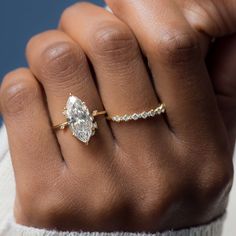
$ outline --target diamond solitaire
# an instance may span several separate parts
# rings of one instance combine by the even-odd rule
[[[67,119],[68,124],[70,129],[75,137],[81,141],[85,143],[88,143],[91,137],[95,134],[95,129],[97,128],[97,124],[98,123],[94,122],[94,118],[90,113],[87,107],[84,102],[83,102],[78,98],[74,96],[70,96],[67,102],[66,109],[64,112],[64,114]]]
[[[64,129],[68,126],[75,137],[82,142],[88,144],[88,143],[90,139],[95,133],[96,129],[98,128],[97,124],[94,119],[95,116],[101,115],[105,115],[106,113],[105,111],[99,112],[95,111],[91,114],[85,103],[86,102],[81,101],[78,97],[71,95],[70,95],[67,102],[65,109],[63,113],[66,118],[67,121],[61,124],[54,126],[54,129]]]

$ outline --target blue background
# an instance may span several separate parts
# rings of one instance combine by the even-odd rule
[[[74,0],[5,0],[1,0],[0,7],[0,82],[5,74],[11,70],[26,65],[25,56],[24,49],[25,51],[25,46],[30,37],[36,34],[45,30],[55,28],[57,25],[61,14],[64,8],[78,1]],[[89,1],[100,5],[104,5],[102,0],[93,0]]]

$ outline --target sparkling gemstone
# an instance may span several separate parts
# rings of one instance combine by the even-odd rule
[[[128,115],[124,115],[123,120],[127,122],[128,120],[129,122],[130,117]]]
[[[83,102],[78,98],[74,96],[70,96],[67,102],[66,106],[65,115],[68,121],[71,131],[76,138],[85,143],[88,143],[91,137],[94,135],[96,127],[97,126],[92,115],[90,113],[87,107],[84,102]]]
[[[118,116],[114,116],[116,117],[113,117],[113,120],[117,122],[120,122],[121,120],[122,119]]]
[[[144,111],[141,115],[143,119],[146,119],[147,117],[147,113],[145,112]]]
[[[160,110],[159,107],[154,110],[156,116],[158,114],[159,115],[160,114]]]
[[[165,108],[164,104],[161,108],[161,112],[164,113],[165,113]]]
[[[132,115],[133,120],[137,120],[138,119],[138,115],[136,113]]]
[[[155,111],[153,110],[150,111],[150,116],[153,117],[155,116]]]
[[[140,118],[141,120],[142,116],[141,114],[137,114],[139,120]]]

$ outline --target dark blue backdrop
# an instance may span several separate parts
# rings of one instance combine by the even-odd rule
[[[48,29],[55,28],[57,25],[60,15],[64,8],[78,1],[74,0],[39,0],[41,1],[33,0],[1,0],[0,7],[0,83],[5,73],[11,70],[21,66],[25,66],[26,64],[24,56],[24,52],[25,46],[30,37],[35,34]],[[103,0],[92,0],[89,2],[93,2],[97,4],[103,5]]]

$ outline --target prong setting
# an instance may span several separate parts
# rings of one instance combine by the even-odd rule
[[[64,114],[67,120],[68,125],[73,134],[77,139],[86,144],[88,143],[90,139],[95,133],[96,128],[97,126],[93,116],[92,116],[87,107],[86,104],[77,97],[70,94],[66,105],[66,109],[65,109],[63,114]]]

